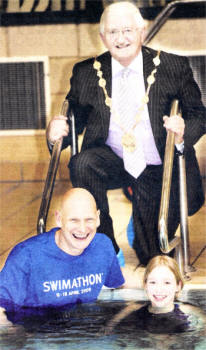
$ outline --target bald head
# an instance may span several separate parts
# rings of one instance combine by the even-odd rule
[[[65,193],[62,199],[62,210],[66,209],[67,207],[72,205],[73,206],[77,204],[77,205],[81,207],[84,204],[82,203],[86,203],[86,205],[90,206],[95,210],[97,210],[96,202],[94,198],[90,192],[85,189],[81,188],[72,188]]]

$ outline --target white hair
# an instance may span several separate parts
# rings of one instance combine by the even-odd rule
[[[145,27],[145,22],[139,10],[135,4],[129,1],[121,1],[119,2],[113,3],[106,7],[101,16],[100,21],[99,29],[101,34],[105,34],[104,33],[105,20],[109,13],[117,9],[123,9],[128,10],[133,14],[135,19],[136,19],[138,28],[140,28],[140,29]]]

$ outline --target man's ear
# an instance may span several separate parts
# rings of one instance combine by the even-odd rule
[[[141,39],[141,44],[143,44],[146,36],[146,28],[145,27],[141,29],[140,37]]]
[[[105,43],[105,38],[103,33],[99,33],[101,39],[106,48],[107,48],[106,41]]]
[[[56,223],[58,227],[62,227],[62,217],[60,212],[58,211],[56,211],[55,214]]]

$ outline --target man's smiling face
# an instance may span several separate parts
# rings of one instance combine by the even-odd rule
[[[58,214],[58,218],[57,223],[61,228],[56,235],[56,243],[61,249],[69,254],[73,255],[77,255],[81,254],[84,250],[90,243],[96,234],[96,230],[100,223],[99,216],[99,211],[97,210],[95,201],[93,197],[85,190],[79,189],[75,189],[74,194],[65,199],[63,203],[61,212]]]
[[[104,44],[111,54],[117,61],[124,66],[128,66],[132,61],[138,54],[141,48],[143,42],[144,30],[143,28],[138,28],[137,21],[135,15],[131,11],[131,9],[119,8],[108,13],[105,19],[104,26],[104,33],[100,34]]]

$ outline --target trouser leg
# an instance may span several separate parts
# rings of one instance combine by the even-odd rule
[[[73,187],[81,187],[86,189],[91,192],[95,199],[98,207],[100,210],[100,227],[98,228],[98,232],[105,233],[112,241],[116,252],[118,253],[119,249],[114,236],[112,220],[109,214],[109,208],[107,194],[107,190],[113,186],[116,188],[120,187],[124,177],[124,173],[123,162],[109,147],[105,146],[106,147],[100,147],[88,149],[83,151],[71,158],[69,166],[71,179]]]
[[[151,258],[162,253],[160,249],[158,235],[158,221],[161,196],[162,178],[162,166],[148,166],[138,179],[132,182],[133,198],[133,217],[135,237],[134,239],[133,246],[140,261],[145,266]],[[171,197],[169,206],[168,225],[168,234],[169,238],[173,237],[179,223],[179,205],[178,194],[175,187],[171,192]]]

